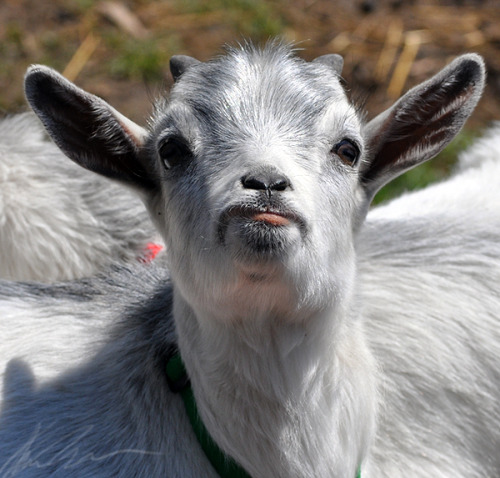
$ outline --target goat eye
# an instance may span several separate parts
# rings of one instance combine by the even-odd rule
[[[190,156],[191,152],[188,145],[186,143],[182,138],[168,138],[160,143],[158,150],[159,155],[166,169],[170,169]]]
[[[359,157],[360,152],[358,147],[351,141],[347,139],[344,139],[333,147],[332,152],[338,156],[344,164],[351,166],[355,165]]]

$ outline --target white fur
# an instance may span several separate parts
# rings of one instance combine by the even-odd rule
[[[369,214],[357,242],[361,292],[369,341],[382,370],[383,411],[380,416],[370,469],[374,476],[461,476],[466,477],[497,476],[499,472],[500,415],[498,362],[500,357],[500,336],[498,304],[498,284],[500,280],[500,161],[497,153],[500,137],[496,127],[461,156],[483,152],[483,159],[476,169],[466,169],[444,182],[404,196],[374,210]]]
[[[88,172],[70,162],[46,136],[40,123],[33,115],[25,114],[0,119],[0,277],[16,280],[34,280],[49,282],[93,275],[116,261],[134,261],[141,257],[147,242],[155,239],[155,234],[141,203],[133,194],[114,184]]]

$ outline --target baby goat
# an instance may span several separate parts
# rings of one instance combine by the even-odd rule
[[[117,261],[131,262],[141,257],[148,242],[154,238],[154,229],[139,199],[129,191],[71,163],[47,137],[38,119],[33,114],[23,114],[0,119],[0,277],[12,280],[33,280],[50,282],[93,275]]]
[[[78,88],[49,68],[34,65],[26,74],[26,97],[59,147],[76,163],[136,189],[167,244],[169,271],[158,265],[115,271],[102,278],[50,286],[1,283],[0,355],[6,364],[0,422],[0,476],[5,477],[218,477],[195,437],[175,381],[167,380],[166,365],[177,348],[184,361],[201,420],[218,447],[253,478],[353,478],[360,472],[362,477],[483,477],[500,475],[500,297],[500,195],[498,166],[469,168],[448,181],[365,214],[376,191],[394,177],[437,154],[457,133],[477,103],[484,85],[484,65],[478,55],[463,55],[430,80],[411,90],[388,110],[365,125],[347,99],[340,82],[341,58],[331,54],[309,63],[295,57],[287,47],[271,43],[263,49],[247,46],[204,64],[188,57],[174,57],[170,65],[176,82],[167,101],[160,103],[147,130],[131,122],[102,100]]]

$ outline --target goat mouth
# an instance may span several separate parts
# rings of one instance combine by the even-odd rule
[[[227,230],[232,220],[235,219],[253,228],[261,228],[267,232],[267,236],[293,225],[295,225],[299,228],[301,235],[305,235],[307,229],[304,219],[294,211],[288,208],[272,206],[235,205],[229,207],[223,211],[219,218],[217,232],[219,240],[222,244],[225,244]]]

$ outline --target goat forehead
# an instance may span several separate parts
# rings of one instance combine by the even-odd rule
[[[345,111],[351,109],[338,78],[333,72],[321,65],[312,64],[291,56],[285,51],[242,51],[198,66],[186,72],[172,92],[172,102],[182,102],[192,112],[201,126],[211,133],[226,139],[234,137],[249,136],[257,137],[278,135],[303,140],[311,136],[323,124],[321,120],[327,110],[332,110],[332,105],[336,105],[339,114],[346,116]],[[352,112],[348,116],[353,117]]]

